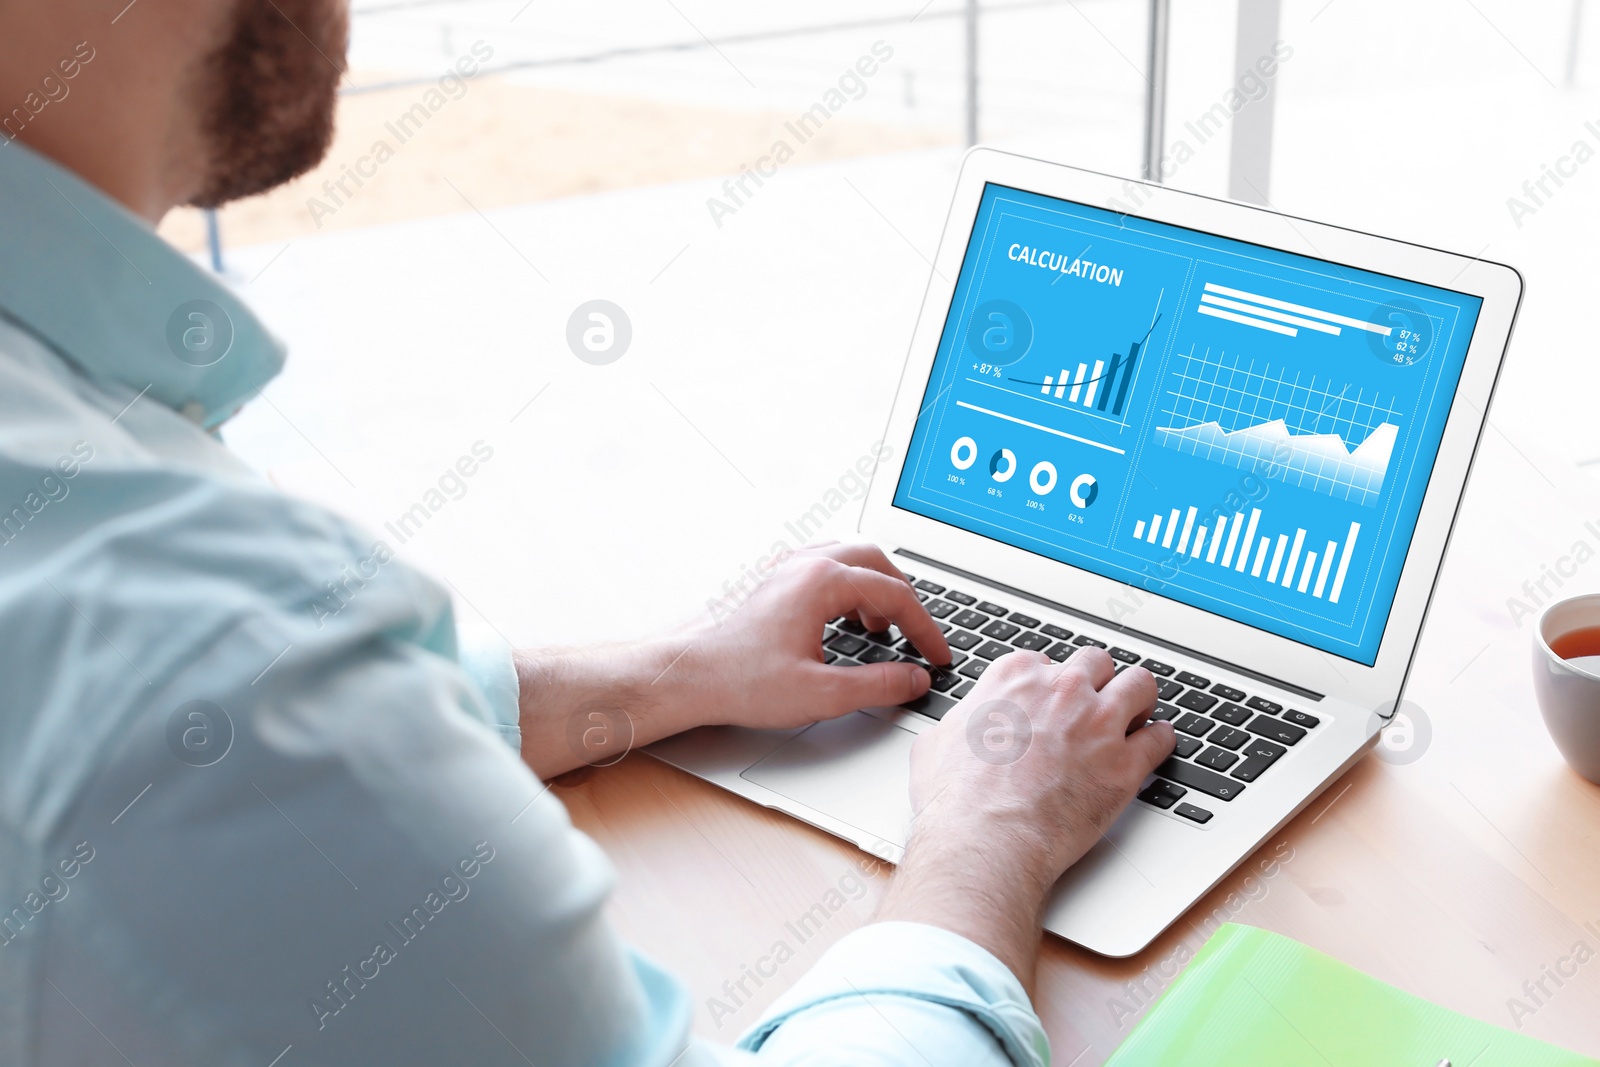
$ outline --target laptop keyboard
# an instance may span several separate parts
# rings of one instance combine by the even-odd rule
[[[950,665],[934,667],[893,626],[887,632],[870,632],[860,623],[841,618],[826,626],[823,637],[824,661],[844,666],[900,660],[928,668],[933,681],[929,693],[902,706],[938,721],[969,692],[993,660],[1018,649],[1041,652],[1060,663],[1082,646],[1105,649],[1117,663],[1116,673],[1139,664],[1155,675],[1159,699],[1149,721],[1169,720],[1177,736],[1174,753],[1155,770],[1156,780],[1138,794],[1138,800],[1198,824],[1209,822],[1219,804],[1232,801],[1321,723],[1315,716],[1143,655],[1138,651],[1056,625],[946,586],[909,575],[918,596],[944,633],[953,654]]]

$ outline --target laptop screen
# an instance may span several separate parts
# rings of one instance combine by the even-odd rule
[[[1374,663],[1482,300],[1469,295],[991,183],[985,188],[894,501],[896,506],[1368,665]],[[1139,601],[1125,592],[1104,605],[1074,605],[1118,623]]]

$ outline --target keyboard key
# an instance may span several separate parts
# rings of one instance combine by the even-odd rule
[[[872,664],[892,661],[899,658],[893,649],[880,645],[873,645],[863,652],[859,654],[857,658],[864,663]]]
[[[965,697],[972,689],[975,683],[970,680],[964,680],[959,683],[955,689],[951,691],[950,695],[958,699]]]
[[[1046,651],[1046,655],[1052,660],[1056,662],[1063,662],[1075,651],[1074,647],[1064,642],[1055,645]]]
[[[899,654],[899,659],[931,670],[933,666],[909,640],[903,642],[895,649]],[[954,653],[951,662],[947,664],[941,664],[942,667],[956,667],[968,657],[962,653]]]
[[[1095,647],[1103,649],[1107,647],[1106,643],[1088,636],[1089,635],[1080,635],[1072,642],[1076,645],[1082,647]]]
[[[926,715],[936,720],[942,719],[947,712],[957,704],[955,699],[941,693],[929,691],[922,696],[903,705],[906,709]]]
[[[933,666],[923,654],[918,652],[916,648],[900,648],[899,653],[899,660],[904,664],[916,664],[924,670],[934,670]],[[940,664],[946,667],[957,667],[961,664]],[[966,660],[966,655],[961,657]]]
[[[1234,703],[1226,702],[1213,709],[1210,713],[1213,717],[1226,722],[1234,726],[1242,725],[1251,717],[1251,713],[1243,707]]]
[[[986,660],[993,660],[1012,651],[1011,647],[1000,642],[991,640],[976,649],[974,654]]]
[[[828,650],[824,650],[823,655],[823,662],[826,664],[831,664],[840,658],[838,653]]]
[[[891,647],[902,639],[902,635],[892,627],[891,630],[870,632],[865,635],[867,640],[873,643]]]
[[[1045,635],[1060,641],[1066,641],[1072,638],[1072,632],[1061,627],[1051,624],[1045,624],[1039,628]]]
[[[1043,634],[1032,631],[1024,631],[1011,642],[1014,647],[1028,651],[1042,651],[1051,644],[1051,640]]]
[[[964,676],[975,680],[981,677],[989,664],[985,659],[972,659],[962,666],[958,673]]]
[[[961,605],[969,607],[977,603],[977,598],[969,594],[962,592],[953,590],[949,590],[944,594],[947,599]]]
[[[1223,772],[1239,760],[1238,754],[1212,745],[1194,759],[1196,763]]]
[[[1225,726],[1212,733],[1209,739],[1212,744],[1231,750],[1236,750],[1252,739],[1250,734],[1242,730],[1235,729],[1230,726]]]
[[[1139,654],[1123,648],[1117,647],[1113,647],[1108,650],[1111,656],[1125,664],[1133,665],[1139,663],[1141,658]]]
[[[1153,659],[1147,659],[1143,661],[1142,665],[1153,674],[1159,677],[1166,677],[1173,674],[1174,668],[1169,665],[1160,662]]]
[[[1156,770],[1157,774],[1221,800],[1230,802],[1245,790],[1243,785],[1208,769],[1169,756]]]
[[[1282,711],[1282,705],[1264,699],[1259,697],[1252,697],[1245,701],[1246,705],[1255,710],[1270,714],[1276,714]]]
[[[835,665],[842,667],[852,667],[861,665],[857,660],[849,658],[842,657],[838,659]]]
[[[1200,739],[1181,734],[1176,737],[1174,750],[1177,756],[1185,758],[1191,757],[1202,748],[1204,743]]]
[[[1181,707],[1197,712],[1205,712],[1218,703],[1217,698],[1198,690],[1188,690],[1175,702]]]
[[[1187,671],[1181,671],[1176,676],[1177,680],[1186,685],[1202,689],[1206,688],[1210,683],[1209,679],[1192,673]]]
[[[1009,613],[1009,609],[992,602],[984,601],[980,601],[976,606],[978,611],[991,615],[1003,617]]]
[[[1157,703],[1155,709],[1150,713],[1150,721],[1163,720],[1171,721],[1175,719],[1183,713],[1170,705],[1162,703]]]
[[[868,647],[869,643],[861,638],[849,633],[841,633],[830,642],[828,647],[844,655],[853,655]]]
[[[1040,620],[1019,612],[1013,612],[1008,616],[1008,620],[1025,628],[1031,628],[1040,626]]]
[[[1258,715],[1245,728],[1251,732],[1286,745],[1294,745],[1306,735],[1306,731],[1300,727],[1265,715]]]
[[[922,591],[915,591],[915,595],[918,600],[925,603],[930,598],[930,594]]]
[[[1236,689],[1219,682],[1210,688],[1210,692],[1219,696],[1225,700],[1237,702],[1245,699],[1245,692]]]
[[[947,617],[958,610],[956,605],[946,600],[936,599],[925,604],[925,608],[931,616],[937,619],[942,619]]]
[[[866,627],[858,621],[845,619],[836,624],[839,630],[850,634],[859,635],[863,635],[867,633]]]
[[[952,668],[933,668],[930,672],[931,684],[930,689],[935,692],[944,693],[953,689],[962,681]]]
[[[1171,783],[1158,779],[1138,794],[1138,799],[1164,809],[1170,808],[1182,797],[1187,794],[1187,790]]]
[[[1288,750],[1265,739],[1254,739],[1244,751],[1244,759],[1232,772],[1233,777],[1246,782],[1253,781]]]
[[[914,583],[916,588],[934,595],[945,593],[946,587],[928,580],[922,580]]]
[[[1184,714],[1174,721],[1175,729],[1197,737],[1204,735],[1217,724],[1214,721],[1199,715],[1190,713]]]
[[[1183,686],[1170,679],[1158,680],[1158,699],[1165,701],[1171,701],[1184,691]]]
[[[909,583],[915,583],[915,576],[908,572],[902,570],[901,573],[903,578]]]
[[[981,629],[979,633],[1000,641],[1008,641],[1020,631],[1020,627],[1014,624],[997,619]]]
[[[989,622],[989,617],[973,610],[963,610],[948,619],[955,626],[971,630],[976,630]]]
[[[983,640],[979,635],[965,630],[948,633],[946,637],[947,642],[952,649],[958,649],[964,651],[969,650]]]
[[[1175,813],[1181,816],[1202,824],[1212,819],[1212,813],[1187,802],[1179,802],[1174,809]]]
[[[1297,710],[1287,710],[1282,715],[1283,720],[1308,729],[1316,727],[1320,722],[1319,718]]]

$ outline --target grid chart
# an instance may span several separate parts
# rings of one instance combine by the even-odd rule
[[[1162,409],[1170,425],[1155,428],[1160,443],[1181,452],[1236,467],[1251,467],[1266,475],[1337,499],[1376,506],[1399,433],[1400,413],[1378,395],[1320,380],[1314,375],[1303,381],[1301,372],[1273,372],[1270,363],[1257,371],[1253,360],[1246,367],[1224,352],[1213,359],[1209,347],[1202,356],[1180,352],[1176,386],[1166,392],[1170,403]]]
[[[1209,517],[1197,524],[1198,509],[1190,505],[1185,512],[1177,508],[1135,522],[1132,539],[1175,551],[1176,555],[1198,560],[1256,578],[1265,577],[1266,581],[1321,600],[1325,594],[1330,605],[1339,601],[1361,527],[1359,522],[1351,522],[1342,544],[1330,538],[1321,549],[1307,548],[1307,530],[1301,527],[1290,533],[1257,533],[1262,511],[1253,508],[1247,518],[1242,512],[1218,515],[1213,523]]]

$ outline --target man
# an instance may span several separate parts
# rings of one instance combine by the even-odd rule
[[[878,630],[894,622],[936,663],[949,654],[941,634],[884,554],[869,546],[814,546],[787,563],[729,622],[627,646],[588,651],[459,650],[447,594],[393,560],[374,570],[372,539],[334,516],[277,494],[232,458],[213,432],[278,371],[282,351],[236,299],[156,238],[150,228],[176,204],[213,205],[261,191],[313,166],[327,147],[348,25],[341,0],[5,0],[0,14],[0,556],[0,1036],[0,1064],[420,1064],[657,1065],[713,1063],[1044,1064],[1049,1049],[1028,998],[1047,889],[1095,840],[1173,743],[1169,725],[1140,727],[1155,698],[1152,677],[1087,649],[1062,666],[1021,651],[998,660],[966,702],[918,742],[913,761],[914,836],[873,924],[844,938],[731,1050],[691,1040],[689,992],[619,941],[602,916],[611,869],[540,782],[584,761],[568,733],[598,708],[625,711],[637,745],[704,722],[782,727],[920,696],[930,680],[909,663],[840,669],[822,664],[818,638],[825,620],[847,614]],[[1033,744],[1008,767],[977,760],[963,738],[972,709],[1000,698],[1027,709]],[[339,612],[322,611],[327,583],[355,573]]]

